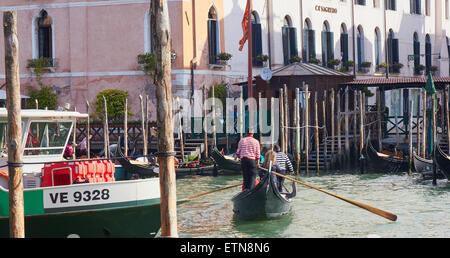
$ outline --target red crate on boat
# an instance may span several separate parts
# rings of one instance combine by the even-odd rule
[[[49,163],[45,164],[41,171],[42,182],[41,185],[43,187],[65,185],[70,185],[75,181],[85,176],[86,170],[85,166],[80,162],[63,162],[59,163]]]

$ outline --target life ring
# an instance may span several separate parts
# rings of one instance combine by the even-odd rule
[[[0,176],[1,176],[7,179],[9,178],[9,173],[7,171],[1,170],[0,171]]]

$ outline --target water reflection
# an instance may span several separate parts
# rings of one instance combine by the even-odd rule
[[[450,237],[450,225],[448,221],[448,211],[450,207],[450,184],[448,180],[437,180],[437,186],[433,186],[431,180],[422,180],[420,176],[403,174],[399,175],[367,174],[351,173],[341,174],[332,173],[319,176],[301,177],[295,177],[304,182],[335,194],[396,214],[398,218],[397,222],[392,222],[365,210],[323,193],[297,184],[297,195],[292,202],[292,211],[284,217],[268,220],[242,221],[236,220],[233,215],[231,198],[242,189],[238,187],[217,192],[200,197],[178,206],[179,237],[211,237],[215,238],[230,237],[246,237],[253,238],[268,237],[272,238],[307,237],[442,237]],[[177,194],[179,198],[191,196],[240,183],[243,177],[239,176],[200,177],[188,178],[177,180]],[[286,185],[291,186],[287,179]]]

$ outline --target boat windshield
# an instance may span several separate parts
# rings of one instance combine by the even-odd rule
[[[57,122],[53,121],[37,122],[32,121],[29,126],[28,131],[27,138],[25,144],[24,151],[24,155],[62,155],[69,136],[71,130],[72,122]]]

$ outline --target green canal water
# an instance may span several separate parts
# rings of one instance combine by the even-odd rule
[[[236,220],[233,215],[231,198],[240,191],[240,187],[224,190],[203,196],[178,206],[178,225],[179,237],[188,238],[379,238],[450,238],[450,182],[446,180],[438,180],[434,187],[431,180],[421,180],[419,175],[406,175],[361,174],[349,172],[350,173],[329,174],[318,176],[296,177],[304,182],[343,197],[356,201],[396,214],[398,218],[396,223],[336,198],[301,185],[297,185],[297,195],[292,203],[292,210],[290,214],[284,217],[270,220],[242,221]],[[178,198],[191,196],[241,182],[241,176],[199,177],[177,179],[177,194]],[[291,183],[287,179],[285,183],[290,188]]]

